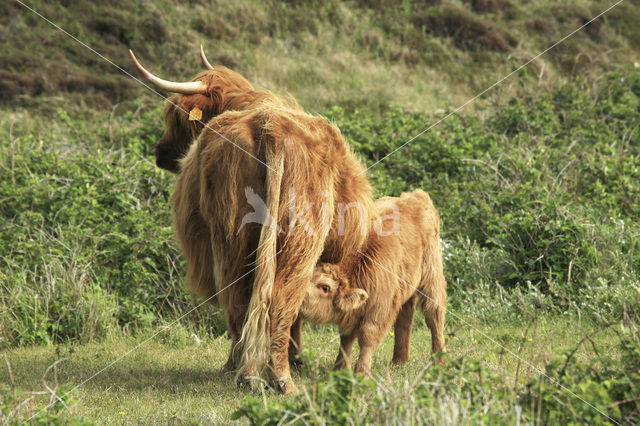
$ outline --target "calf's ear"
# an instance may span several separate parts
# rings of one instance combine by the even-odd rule
[[[339,284],[339,287],[344,288],[348,288],[349,284],[349,280],[346,274],[339,268],[334,266],[333,271],[334,275]]]
[[[361,289],[353,288],[348,288],[343,290],[338,294],[337,299],[337,306],[340,310],[345,311],[353,310],[359,308],[365,304],[368,298],[368,294],[365,290]]]

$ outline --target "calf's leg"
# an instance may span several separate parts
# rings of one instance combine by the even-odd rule
[[[421,286],[424,290],[421,299],[421,309],[424,315],[425,321],[431,332],[432,340],[432,353],[441,352],[445,351],[444,330],[446,307],[446,282],[442,273],[442,266],[431,269],[432,273]]]
[[[438,223],[435,234],[430,240],[424,267],[425,274],[420,285],[421,301],[421,309],[424,315],[425,321],[431,332],[432,340],[432,353],[440,352],[444,352],[445,348],[444,333],[443,334],[445,320],[446,308],[446,288],[447,284],[443,273],[442,252],[439,240],[439,225]],[[441,357],[438,361],[442,364],[444,362]]]
[[[431,333],[432,347],[432,353],[445,352],[444,328],[446,308],[446,296],[443,291],[439,294],[430,293],[431,299],[423,298],[422,302],[422,311],[424,315],[425,321]],[[445,363],[442,357],[437,360],[441,364]]]
[[[409,360],[410,348],[410,338],[414,319],[415,307],[417,298],[414,296],[405,303],[398,314],[394,327],[395,340],[394,343],[394,349],[392,363],[398,364],[405,363]]]
[[[355,373],[363,373],[367,378],[370,374],[372,358],[374,352],[384,338],[391,325],[390,323],[384,327],[379,327],[373,324],[363,324],[358,334],[358,341],[360,348],[359,356],[354,369]]]
[[[445,312],[444,308],[438,307],[434,309],[428,314],[425,314],[425,321],[431,332],[432,340],[432,353],[440,352],[445,350],[444,333],[443,334],[445,316]]]
[[[353,344],[356,337],[356,333],[352,333],[345,335],[340,335],[340,346],[338,355],[334,364],[334,370],[339,370],[349,368],[351,363],[351,356]]]

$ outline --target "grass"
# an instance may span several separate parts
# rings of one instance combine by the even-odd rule
[[[447,320],[448,367],[429,367],[429,336],[419,317],[412,341],[412,361],[405,367],[389,367],[393,341],[389,335],[375,357],[373,367],[379,387],[329,372],[338,347],[335,329],[306,325],[304,367],[293,377],[302,392],[287,398],[236,389],[233,379],[217,376],[229,349],[221,314],[211,307],[200,308],[150,341],[149,337],[193,308],[197,303],[182,289],[183,264],[173,240],[169,203],[174,177],[154,167],[152,149],[162,131],[161,100],[13,1],[0,6],[0,61],[0,173],[0,350],[8,363],[0,369],[0,424],[24,420],[52,401],[54,405],[34,421],[42,423],[196,423],[228,423],[237,409],[242,420],[275,425],[282,417],[300,415],[310,423],[599,423],[607,419],[557,386],[555,380],[622,423],[637,423],[640,411],[639,340],[640,270],[640,134],[639,9],[636,1],[628,0],[470,105],[371,169],[370,177],[380,195],[394,195],[418,187],[429,192],[441,214],[450,311]],[[320,112],[337,124],[356,152],[369,166],[608,6],[611,1],[575,0],[561,5],[547,1],[470,0],[341,2],[260,2],[249,0],[211,5],[195,0],[185,3],[163,1],[145,4],[120,1],[101,4],[33,1],[30,5],[137,76],[126,53],[131,46],[149,69],[166,78],[187,80],[200,69],[197,48],[203,42],[210,60],[234,68],[260,86],[295,96],[308,111]],[[142,346],[70,394],[69,390],[143,342]],[[554,379],[547,381],[529,362]]]
[[[140,344],[144,345],[83,385],[76,394],[77,402],[65,414],[87,418],[100,424],[117,423],[149,423],[226,422],[233,411],[237,410],[247,392],[237,388],[232,378],[220,376],[217,371],[225,363],[229,340],[224,336],[215,338],[205,335],[199,336],[199,346],[188,330],[179,325],[146,343],[146,334],[135,338],[112,336],[100,342],[83,345],[61,345],[12,349],[5,353],[12,372],[10,379],[7,368],[0,369],[0,382],[9,383],[24,391],[37,391],[42,389],[43,374],[51,364],[62,359],[56,369],[56,378],[51,370],[45,379],[51,387],[53,382],[79,384]],[[524,323],[484,324],[470,321],[470,326],[454,321],[449,326],[448,351],[451,357],[482,361],[488,369],[500,375],[507,384],[516,388],[539,374],[533,367],[541,371],[553,355],[573,349],[584,335],[593,332],[594,326],[569,316],[540,318],[530,327],[527,335],[523,335]],[[411,345],[412,360],[404,367],[389,366],[394,339],[389,335],[374,357],[373,367],[379,387],[400,390],[408,382],[412,382],[432,360],[428,352],[430,338],[427,327],[422,324],[414,329]],[[302,370],[293,375],[302,393],[312,391],[315,381],[325,382],[338,348],[337,334],[333,328],[307,326],[304,335],[305,348],[315,354]],[[580,346],[576,355],[582,362],[597,363],[597,357],[587,346]],[[49,396],[43,395],[23,407],[24,413],[33,413],[35,409],[46,405]],[[605,331],[597,338],[602,350],[609,351],[613,333]],[[483,407],[460,407],[460,421],[465,421],[465,416]],[[491,342],[490,337],[523,359],[523,363]],[[283,399],[267,392],[267,400],[274,402]]]

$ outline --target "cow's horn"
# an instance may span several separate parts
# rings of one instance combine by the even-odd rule
[[[162,79],[154,75],[148,71],[140,64],[131,49],[129,51],[131,58],[138,70],[142,73],[144,77],[157,87],[165,90],[169,92],[184,94],[186,95],[191,94],[202,94],[207,91],[207,87],[202,81],[188,82],[174,82]]]
[[[212,70],[215,68],[210,64],[205,55],[202,44],[200,46],[200,56],[203,64],[207,69]]]

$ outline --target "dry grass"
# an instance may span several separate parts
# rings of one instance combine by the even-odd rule
[[[336,103],[346,108],[379,111],[398,104],[409,110],[431,112],[449,105],[458,105],[609,6],[603,1],[579,0],[563,5],[539,0],[522,5],[502,1],[383,2],[371,2],[371,9],[349,2],[334,1],[303,6],[293,3],[244,1],[211,5],[197,2],[157,5],[137,10],[131,3],[84,5],[72,9],[39,1],[30,3],[37,10],[136,76],[126,51],[133,47],[147,66],[168,79],[190,79],[200,68],[197,52],[199,44],[203,42],[213,62],[231,66],[262,86],[281,92],[290,92],[308,109],[316,112]],[[10,2],[3,6],[1,38],[7,47],[0,55],[5,67],[0,74],[0,101],[32,105],[31,97],[71,96],[75,102],[100,107],[142,96],[153,96],[112,66],[17,4]],[[633,24],[640,17],[635,5],[625,3],[530,66],[531,72],[543,87],[553,86],[567,77],[585,74],[596,75],[627,62],[638,61],[638,30]],[[500,90],[507,95],[525,90],[520,86],[507,84]]]

